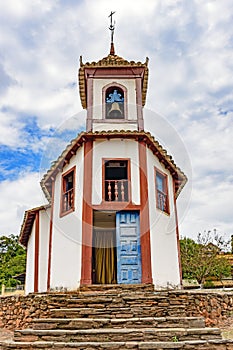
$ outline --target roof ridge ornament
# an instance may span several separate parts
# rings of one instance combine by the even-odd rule
[[[115,55],[115,51],[113,39],[115,27],[115,22],[114,20],[114,24],[112,18],[115,13],[115,11],[113,12],[112,10],[110,14],[108,17],[110,17],[110,24],[109,29],[111,32],[111,42],[110,51],[110,55]]]

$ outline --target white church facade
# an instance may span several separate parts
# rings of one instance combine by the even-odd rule
[[[80,59],[79,78],[79,88],[82,105],[86,112],[86,131],[79,134],[66,148],[43,177],[41,183],[42,189],[48,201],[48,205],[28,210],[25,214],[20,235],[20,241],[27,249],[26,292],[44,292],[56,289],[74,290],[85,284],[142,284],[153,283],[156,288],[181,285],[181,270],[179,248],[179,238],[176,200],[187,180],[186,176],[178,167],[173,160],[149,132],[144,131],[143,110],[146,100],[148,76],[148,60],[144,63],[128,61],[116,55],[112,45],[110,54],[98,62],[84,63]]]

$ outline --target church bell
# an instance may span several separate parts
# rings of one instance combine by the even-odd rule
[[[118,102],[113,102],[110,109],[108,113],[108,116],[113,118],[122,117],[122,110],[121,112],[120,106]]]

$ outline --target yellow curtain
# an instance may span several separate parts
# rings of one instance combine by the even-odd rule
[[[95,265],[96,283],[101,284],[112,284],[116,283],[115,258],[114,250],[115,244],[115,230],[96,230],[94,235],[95,259]]]

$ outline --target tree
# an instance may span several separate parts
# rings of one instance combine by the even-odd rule
[[[0,236],[0,287],[3,283],[8,287],[15,286],[18,282],[12,277],[26,271],[26,252],[24,248],[19,244],[18,237],[19,236],[11,235],[9,237],[5,236]]]
[[[230,242],[225,242],[223,238],[215,233],[211,235],[211,231],[209,231],[202,234],[198,233],[197,242],[190,238],[184,238],[180,240],[181,255],[181,259],[183,274],[183,278],[190,279],[196,279],[201,286],[205,281],[207,277],[214,277],[218,280],[222,280],[224,276],[231,276],[231,267],[228,261],[219,253],[225,251],[229,243]]]

